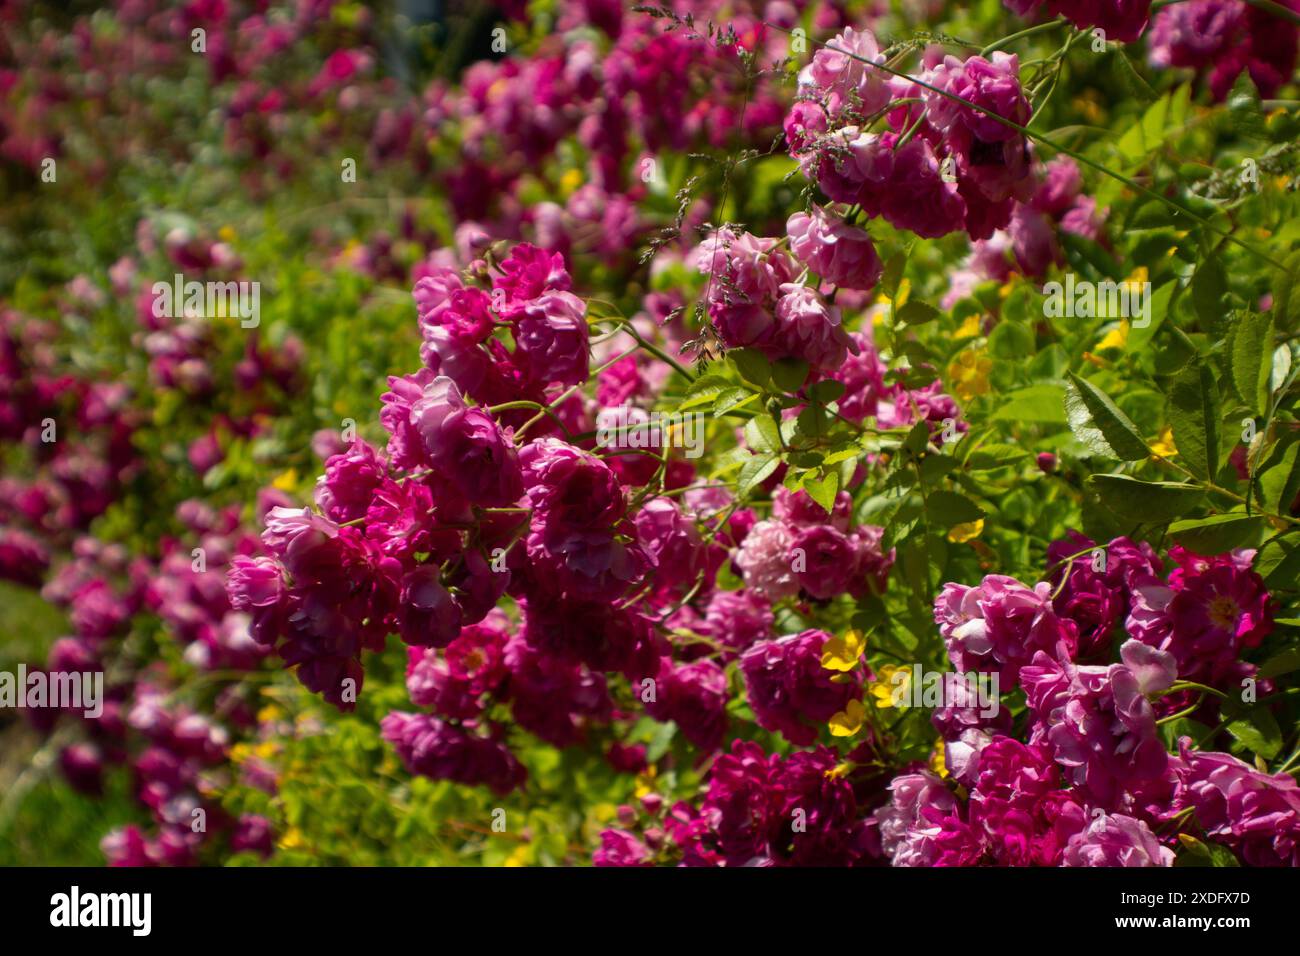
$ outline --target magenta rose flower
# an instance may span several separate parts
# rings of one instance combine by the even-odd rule
[[[516,361],[529,379],[542,384],[577,385],[588,380],[590,352],[585,303],[569,292],[547,291],[537,298],[514,306],[506,316],[513,325],[516,344]]]
[[[741,670],[746,680],[747,698],[759,724],[766,729],[780,732],[793,743],[806,747],[816,739],[817,729],[848,704],[848,700],[860,698],[863,679],[862,669],[854,669],[847,681],[833,681],[835,673],[823,667],[821,661],[823,645],[831,638],[825,631],[808,630],[798,634],[756,643],[741,655]]]
[[[1070,866],[1145,867],[1159,867],[1172,866],[1175,856],[1173,850],[1161,844],[1144,821],[1122,814],[1109,814],[1098,810],[1085,829],[1071,838],[1065,850],[1062,865]]]
[[[876,286],[882,271],[882,265],[871,238],[865,230],[849,225],[840,218],[828,215],[822,207],[814,206],[811,215],[800,211],[787,220],[787,233],[790,238],[790,247],[795,256],[826,282],[839,287],[868,291]]]

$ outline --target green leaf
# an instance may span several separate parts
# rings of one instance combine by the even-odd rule
[[[1300,648],[1293,647],[1285,650],[1271,657],[1260,665],[1256,676],[1260,679],[1271,679],[1278,676],[1300,670]]]
[[[933,525],[948,528],[958,524],[973,522],[985,516],[985,512],[974,502],[964,496],[952,491],[940,490],[932,493],[925,500],[926,515]]]
[[[797,392],[803,385],[807,378],[809,370],[809,362],[794,358],[783,358],[776,361],[771,368],[772,381],[784,392]]]
[[[884,266],[880,286],[882,291],[891,299],[895,297],[902,278],[908,256],[907,251],[899,251],[890,256]]]
[[[1232,338],[1231,364],[1233,383],[1238,394],[1248,407],[1257,414],[1264,414],[1268,408],[1269,380],[1272,370],[1273,336],[1274,332],[1272,316],[1266,313],[1245,312],[1235,327]]]
[[[1093,474],[1088,481],[1106,507],[1123,520],[1141,524],[1161,524],[1174,520],[1192,508],[1202,498],[1202,490],[1194,485],[1166,482],[1148,482],[1122,475]]]
[[[1300,441],[1294,441],[1286,449],[1279,460],[1260,474],[1259,479],[1260,492],[1263,504],[1271,512],[1284,515],[1289,513],[1290,506],[1300,492]]]
[[[1118,142],[1117,147],[1122,157],[1130,162],[1135,163],[1160,146],[1164,139],[1163,134],[1169,111],[1171,95],[1167,93],[1149,106],[1139,122],[1131,125]]]
[[[765,387],[771,378],[771,365],[766,357],[754,349],[743,348],[728,352],[727,356],[731,359],[744,379],[760,387]]]
[[[1283,261],[1284,267],[1273,271],[1272,287],[1273,295],[1273,304],[1270,312],[1275,318],[1275,323],[1278,329],[1287,332],[1295,331],[1300,325],[1300,249],[1289,254]]]
[[[744,437],[750,448],[758,452],[764,452],[777,453],[781,448],[780,432],[776,423],[769,415],[759,414],[749,420],[744,427]]]
[[[1300,544],[1293,535],[1289,538],[1276,538],[1266,542],[1257,555],[1254,564],[1254,570],[1262,576],[1267,587],[1271,590],[1281,590],[1296,591],[1300,580]]]
[[[968,470],[975,471],[991,470],[1003,467],[1024,460],[1030,453],[1026,450],[1013,445],[994,443],[987,443],[970,453],[965,462],[965,466]]]
[[[1233,853],[1222,845],[1204,842],[1188,834],[1179,833],[1178,837],[1184,848],[1183,852],[1177,855],[1174,865],[1178,867],[1236,867],[1240,865]]]
[[[838,399],[844,394],[846,386],[843,382],[835,379],[825,379],[810,386],[808,390],[809,397],[815,401],[823,404],[827,404]]]
[[[1222,298],[1226,291],[1226,281],[1221,264],[1217,258],[1211,256],[1199,264],[1193,276],[1191,286],[1193,307],[1199,319],[1208,326],[1212,327],[1223,319]]]
[[[1175,378],[1171,388],[1169,415],[1178,452],[1192,470],[1201,477],[1213,480],[1218,471],[1220,409],[1218,388],[1213,375],[1207,365],[1198,362],[1191,365]]]
[[[896,314],[896,320],[900,325],[913,326],[925,324],[936,319],[942,314],[940,310],[933,306],[922,301],[913,300],[907,302]]]
[[[753,456],[743,464],[737,483],[737,493],[740,498],[747,498],[752,492],[754,488],[763,482],[777,470],[780,460],[777,455],[769,453]]]
[[[1149,343],[1166,319],[1174,295],[1178,287],[1177,282],[1166,282],[1152,292],[1150,299],[1151,316],[1149,324],[1141,326],[1132,323],[1125,347],[1126,351],[1137,354],[1146,349]]]
[[[818,504],[829,514],[833,513],[835,502],[839,489],[839,471],[833,470],[820,480],[805,480],[804,489],[814,501]]]
[[[1131,96],[1140,103],[1149,104],[1157,98],[1157,94],[1145,79],[1140,76],[1125,53],[1123,46],[1116,46],[1113,55],[1114,71],[1119,82],[1127,94]]]
[[[693,382],[687,390],[682,401],[678,406],[678,410],[684,410],[707,404],[712,401],[725,390],[735,387],[733,382],[722,376],[714,374],[705,374]]]
[[[712,412],[714,417],[721,417],[728,412],[737,408],[756,398],[758,394],[743,386],[732,386],[718,394],[714,402]]]
[[[1006,395],[991,414],[991,418],[1002,421],[1035,422],[1063,425],[1067,422],[1064,401],[1064,391],[1059,385],[1041,384],[1017,390]]]
[[[1262,705],[1246,705],[1234,699],[1223,702],[1221,717],[1228,720],[1226,728],[1229,733],[1252,751],[1267,760],[1273,759],[1281,749],[1283,743],[1281,731],[1277,722],[1268,708]]]
[[[989,337],[988,344],[989,353],[996,358],[1020,360],[1032,355],[1034,351],[1034,335],[1031,329],[1014,321],[1003,321],[996,326]]]
[[[1094,453],[1114,458],[1133,461],[1147,458],[1151,453],[1132,421],[1122,412],[1106,394],[1086,380],[1071,372],[1067,383],[1065,404],[1068,422],[1076,437]]]
[[[1256,540],[1263,523],[1259,517],[1240,514],[1223,514],[1206,518],[1177,521],[1170,526],[1169,533],[1181,545],[1198,554],[1209,556],[1223,553]]]
[[[1233,131],[1241,138],[1267,140],[1268,136],[1263,107],[1258,93],[1248,71],[1243,70],[1234,85],[1226,101],[1228,120]]]

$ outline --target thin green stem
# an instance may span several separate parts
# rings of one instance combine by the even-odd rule
[[[1012,34],[985,47],[979,55],[986,58],[992,53],[1000,50],[1020,39],[1054,30],[1068,22],[1063,17],[1029,27]]]

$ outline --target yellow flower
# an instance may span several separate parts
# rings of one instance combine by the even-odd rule
[[[283,712],[276,704],[271,704],[265,706],[258,711],[256,717],[258,723],[270,723],[278,720],[283,716]]]
[[[218,230],[218,237],[224,242],[229,243],[233,242],[237,235],[231,226],[225,225]]]
[[[984,519],[980,518],[972,522],[960,523],[951,528],[947,536],[948,540],[957,543],[963,543],[978,538],[982,533],[984,526]]]
[[[877,302],[886,304],[892,302],[896,308],[901,308],[908,300],[910,292],[910,280],[903,278],[899,283],[896,296],[892,298],[882,292],[878,295]]]
[[[529,861],[528,845],[522,842],[506,859],[502,865],[506,867],[522,867],[527,865]]]
[[[842,637],[832,637],[823,647],[821,663],[825,669],[846,672],[853,670],[858,664],[866,644],[865,635],[857,629],[851,629]]]
[[[945,757],[945,748],[943,740],[939,739],[936,743],[930,759],[930,768],[937,775],[942,778],[946,778],[948,774]]]
[[[579,169],[573,168],[565,172],[560,181],[560,186],[561,194],[566,196],[573,193],[582,185],[583,179],[582,173]]]
[[[1123,320],[1118,326],[1110,330],[1098,343],[1096,347],[1097,351],[1108,349],[1121,349],[1125,347],[1129,336],[1130,326],[1127,320]]]
[[[301,832],[297,827],[292,827],[283,835],[278,844],[281,849],[298,849],[304,847],[306,844]]]
[[[953,384],[953,392],[962,402],[968,402],[979,395],[986,394],[990,388],[989,379],[992,363],[985,350],[972,347],[962,351],[948,367],[946,376]]]
[[[279,752],[279,746],[275,743],[271,741],[265,741],[256,745],[253,750],[254,754],[261,759],[268,760],[274,757]]]
[[[834,714],[830,720],[829,726],[832,736],[845,737],[854,735],[861,729],[865,716],[865,709],[859,700],[850,700],[847,704],[845,710]]]
[[[1161,431],[1156,441],[1151,444],[1151,449],[1156,455],[1167,458],[1177,454],[1177,449],[1173,437],[1172,428],[1166,425]]]
[[[298,481],[298,476],[296,470],[291,468],[283,472],[273,480],[273,485],[276,489],[284,491],[291,491],[296,488]]]
[[[882,665],[878,672],[878,680],[870,684],[870,693],[876,700],[875,707],[880,708],[889,708],[895,706],[895,694],[904,695],[911,678],[911,668],[903,668],[893,665]],[[905,675],[901,680],[896,677],[900,674]]]
[[[656,791],[656,768],[652,763],[640,774],[635,779],[634,795],[638,799]]]
[[[971,313],[963,322],[954,334],[955,338],[969,338],[979,335],[981,331],[981,316],[977,313]]]
[[[830,780],[840,779],[844,777],[853,770],[856,765],[853,761],[846,760],[838,764],[834,767],[824,772],[824,778]]]

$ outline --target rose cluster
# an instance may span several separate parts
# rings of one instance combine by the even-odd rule
[[[887,58],[871,31],[848,29],[818,50],[800,75],[800,96],[785,119],[786,142],[805,173],[831,200],[858,207],[867,218],[881,217],[894,226],[930,239],[964,229],[972,239],[985,239],[1009,223],[1016,200],[1026,201],[1032,191],[1031,158],[1027,138],[1014,127],[1028,124],[1032,110],[1018,79],[1018,57],[1001,52],[966,59],[927,53],[920,74],[904,77],[882,68]]]

